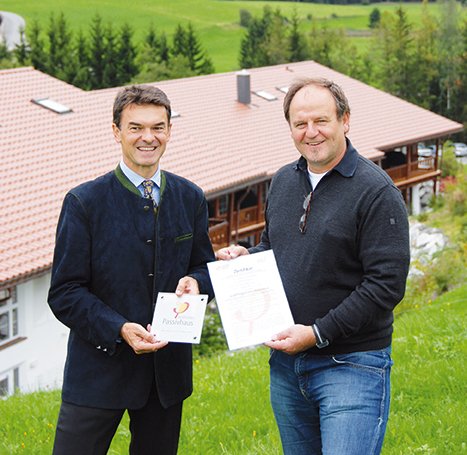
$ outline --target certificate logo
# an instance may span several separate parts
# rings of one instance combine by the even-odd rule
[[[175,319],[181,314],[185,313],[188,309],[190,305],[188,302],[184,302],[180,303],[172,309],[175,314]]]

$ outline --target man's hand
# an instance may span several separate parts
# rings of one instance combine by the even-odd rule
[[[312,327],[299,324],[296,324],[274,336],[271,341],[264,343],[267,346],[273,349],[285,352],[290,355],[293,355],[306,350],[316,345],[316,339]]]
[[[179,280],[177,287],[175,291],[176,295],[180,297],[181,295],[186,294],[194,294],[196,295],[200,293],[198,284],[197,280],[191,277],[187,276],[185,276]]]
[[[237,258],[238,256],[245,255],[249,254],[248,250],[244,247],[239,245],[231,245],[231,246],[223,248],[215,252],[215,256],[217,260],[229,260]]]
[[[133,350],[137,354],[144,354],[154,352],[166,346],[169,343],[166,341],[157,341],[154,335],[150,333],[150,326],[149,324],[147,330],[139,324],[130,322],[126,322],[122,327],[120,331],[120,335]]]

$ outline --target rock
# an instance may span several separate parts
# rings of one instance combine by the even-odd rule
[[[420,270],[416,268],[418,264],[427,265],[432,261],[435,254],[445,248],[448,244],[448,240],[441,230],[427,226],[419,222],[410,222],[410,238],[411,264],[409,273],[409,277],[415,275],[420,275],[424,273]]]

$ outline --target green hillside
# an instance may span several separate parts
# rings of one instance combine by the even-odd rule
[[[442,455],[465,454],[467,449],[463,423],[466,419],[465,403],[466,399],[465,364],[467,349],[466,319],[467,313],[467,284],[420,308],[404,311],[396,316],[393,350],[394,366],[392,376],[392,411],[382,455],[413,455],[424,454]],[[269,403],[268,386],[268,350],[261,348],[223,354],[209,358],[203,358],[195,363],[195,394],[186,402],[179,455],[280,455],[280,442]],[[60,398],[58,391],[13,396],[0,402],[0,454],[14,455],[19,454],[50,455]],[[127,452],[129,434],[125,418],[112,444],[110,454],[119,455]]]
[[[80,29],[87,30],[94,15],[98,12],[106,22],[111,22],[117,27],[127,21],[134,29],[136,40],[141,41],[152,22],[157,30],[172,34],[177,24],[192,22],[204,47],[212,59],[217,72],[231,71],[238,69],[238,53],[244,30],[239,24],[239,9],[248,10],[254,16],[260,16],[265,5],[280,9],[289,18],[295,8],[302,21],[301,27],[303,31],[310,27],[309,16],[331,27],[343,28],[354,35],[356,31],[368,31],[368,17],[373,8],[378,7],[382,13],[387,10],[394,11],[400,3],[385,3],[366,5],[338,5],[286,2],[203,0],[178,0],[170,2],[163,0],[134,0],[130,3],[123,0],[76,0],[72,2],[65,0],[3,0],[0,8],[23,16],[27,24],[36,19],[45,27],[48,23],[51,12],[64,13],[72,29],[76,30]],[[421,3],[404,3],[403,7],[412,23],[418,23],[422,6]],[[366,46],[368,38],[355,37],[358,46]],[[437,4],[429,4],[429,9],[436,12]]]

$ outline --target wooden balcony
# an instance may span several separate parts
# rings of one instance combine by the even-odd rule
[[[228,219],[218,218],[210,218],[209,223],[210,221],[209,233],[214,249],[229,245],[229,243],[235,242],[239,239],[253,235],[260,234],[264,228],[264,219],[262,213],[260,215],[258,206],[253,206],[232,213],[232,220],[230,223]]]
[[[425,158],[420,158],[416,161],[403,165],[385,169],[387,173],[398,187],[400,188],[409,186],[426,181],[431,180],[439,176],[441,172],[436,165],[436,161],[434,157],[429,157]]]
[[[221,248],[229,244],[229,237],[228,232],[229,228],[229,224],[226,220],[210,219],[209,222],[209,236],[211,240],[214,250]]]

